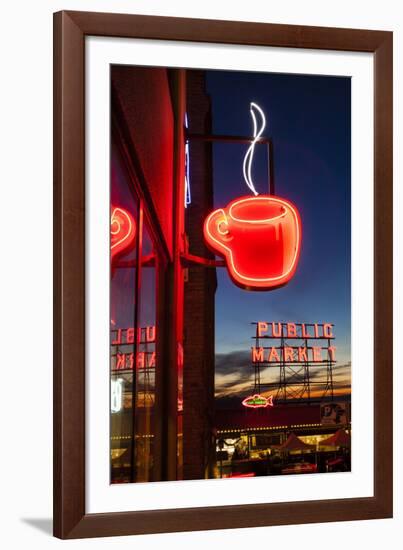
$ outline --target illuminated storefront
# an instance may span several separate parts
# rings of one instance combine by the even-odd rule
[[[252,476],[294,473],[309,473],[333,471],[347,471],[351,468],[350,445],[351,423],[348,403],[337,405],[346,411],[345,415],[327,424],[323,417],[323,408],[327,405],[316,403],[280,405],[272,408],[248,411],[224,410],[216,410],[217,438],[217,462],[216,477],[232,477],[238,474],[248,474]]]
[[[209,256],[199,229],[212,200],[210,151],[204,144],[191,150],[193,167],[189,166],[189,145],[185,138],[188,110],[190,130],[199,132],[210,116],[203,71],[185,76],[185,71],[149,68],[116,66],[111,71],[112,108],[111,187],[111,336],[111,483],[121,483],[210,477],[214,460],[213,415],[206,417],[196,413],[200,405],[214,410],[214,308],[215,270],[205,271],[186,264],[183,259],[188,252]],[[193,181],[194,202],[190,203],[190,177]],[[203,357],[195,352],[202,347]],[[192,326],[199,327],[193,331],[185,329]]]

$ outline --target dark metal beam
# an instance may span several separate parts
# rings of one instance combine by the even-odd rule
[[[235,143],[242,144],[249,144],[253,142],[254,138],[249,136],[216,135],[212,134],[198,134],[186,132],[186,140],[192,141],[207,142]],[[274,173],[273,144],[272,138],[266,137],[260,137],[256,142],[257,145],[262,144],[267,146],[267,162],[268,172],[269,192],[270,196],[275,194]]]
[[[250,144],[254,139],[253,137],[247,136],[216,135],[212,134],[204,134],[186,133],[186,140],[198,141],[215,142],[238,143]],[[256,144],[267,144],[271,143],[271,138],[260,137],[256,142]]]
[[[207,268],[225,267],[227,263],[223,260],[215,260],[209,259],[199,256],[187,253],[181,254],[182,264],[186,267],[193,266],[209,267]]]

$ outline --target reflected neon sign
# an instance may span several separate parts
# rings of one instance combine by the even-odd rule
[[[136,369],[140,370],[145,369],[155,368],[156,364],[156,353],[155,349],[156,337],[156,325],[149,325],[149,326],[134,328],[135,327],[123,328],[119,328],[112,331],[111,345],[114,349],[113,359],[111,369],[113,371],[124,371]],[[127,351],[127,347],[135,343],[142,349],[135,353],[132,351]]]
[[[121,377],[115,380],[111,380],[111,412],[115,413],[119,412],[122,408],[123,404],[123,389],[124,381]]]
[[[111,216],[111,260],[113,261],[114,258],[125,251],[134,242],[136,231],[136,226],[134,218],[126,209],[119,207],[112,207]]]

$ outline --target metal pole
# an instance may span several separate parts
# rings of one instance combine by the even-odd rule
[[[268,162],[267,160],[268,168],[269,191],[270,196],[271,195],[275,195],[275,191],[274,170],[274,164],[273,147],[273,143],[271,139],[267,141],[267,154]]]
[[[133,353],[134,361],[132,375],[132,432],[131,437],[132,441],[131,452],[131,482],[136,482],[137,473],[136,464],[136,427],[137,413],[136,409],[137,401],[137,370],[136,366],[137,362],[138,330],[138,324],[140,308],[140,289],[141,285],[140,260],[142,249],[143,217],[143,206],[141,202],[138,206],[138,225],[137,240],[136,244],[137,248],[137,266],[135,267],[134,280],[135,287],[134,292],[134,329],[135,333],[133,341]]]
[[[332,369],[333,367],[332,362],[330,359],[330,357],[328,357],[330,370],[330,375],[331,393],[331,401],[335,400],[334,399],[334,395],[333,380],[333,374]],[[331,340],[329,338],[328,340],[328,348],[329,348],[331,344]]]
[[[310,365],[309,361],[306,361],[305,370],[306,370],[305,374],[307,378],[307,382],[308,398],[308,404],[310,404],[310,397],[311,399],[310,390]],[[305,346],[307,350],[307,356],[308,354],[308,339],[305,339]]]

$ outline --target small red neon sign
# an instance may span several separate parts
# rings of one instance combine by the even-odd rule
[[[120,207],[112,207],[111,218],[111,261],[129,247],[134,241],[136,230],[136,226],[134,218],[127,210]]]
[[[254,394],[254,395],[246,397],[242,402],[243,406],[250,408],[265,408],[269,406],[273,407],[274,406],[273,402],[273,398],[271,395],[267,398],[258,394]]]
[[[287,200],[270,195],[260,195],[253,197],[243,197],[230,202],[226,208],[220,208],[209,214],[205,221],[204,228],[204,237],[207,244],[215,253],[224,257],[231,278],[239,287],[257,290],[267,290],[277,288],[286,284],[294,275],[298,262],[300,253],[302,232],[300,216],[295,206]]]

